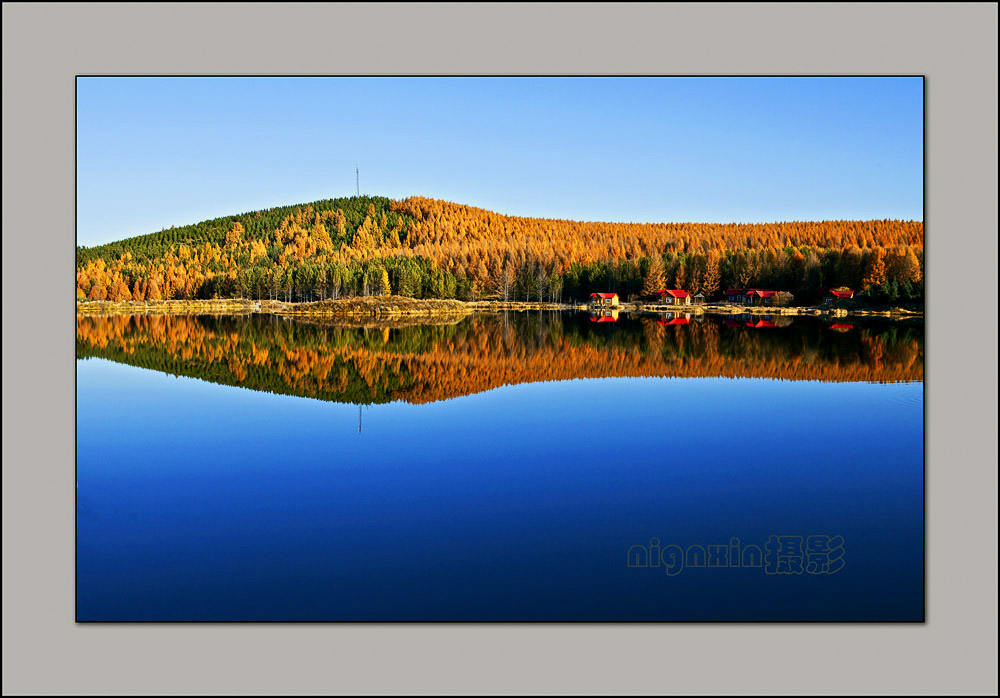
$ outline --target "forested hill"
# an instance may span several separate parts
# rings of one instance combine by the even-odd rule
[[[516,217],[417,196],[397,202],[383,197],[348,197],[238,214],[165,230],[91,248],[77,248],[77,298],[117,300],[175,298],[249,297],[311,300],[349,295],[394,294],[421,297],[567,299],[584,297],[594,290],[613,290],[626,297],[670,286],[713,297],[727,287],[766,287],[792,291],[800,301],[814,301],[826,287],[849,286],[876,300],[904,302],[922,300],[923,222],[887,220],[717,224],[679,223],[649,224],[584,222]]]
[[[276,240],[276,234],[283,221],[299,212],[310,210],[319,213],[341,211],[344,218],[344,242],[350,246],[354,234],[369,213],[369,206],[380,216],[384,212],[395,220],[401,216],[391,210],[391,202],[388,198],[364,196],[332,199],[255,211],[222,217],[142,235],[94,247],[77,247],[77,266],[101,258],[107,260],[116,259],[126,253],[131,253],[135,259],[160,259],[168,252],[177,250],[177,245],[202,246],[206,243],[221,246],[225,244],[227,235],[237,221],[243,226],[246,238],[266,240],[273,244]]]

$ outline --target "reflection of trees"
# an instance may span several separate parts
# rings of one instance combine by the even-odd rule
[[[655,318],[622,316],[618,323],[590,323],[585,316],[539,313],[476,314],[455,324],[357,327],[299,322],[271,316],[122,316],[77,318],[77,355],[82,358],[95,356],[175,374],[264,391],[363,404],[396,400],[424,403],[526,382],[615,376],[696,377],[753,377],[801,380],[891,382],[923,379],[923,327],[877,324],[837,333],[818,321],[797,321],[785,327],[751,328],[740,322],[702,319],[683,325],[664,325]]]

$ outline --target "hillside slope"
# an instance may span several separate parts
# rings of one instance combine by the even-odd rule
[[[614,290],[626,297],[664,287],[682,288],[711,297],[728,286],[782,287],[809,301],[825,288],[842,285],[906,301],[922,298],[923,222],[886,220],[718,224],[676,223],[650,224],[585,222],[514,217],[453,203],[418,197],[395,201],[382,197],[349,197],[232,215],[77,251],[77,298],[126,299],[245,297],[314,300],[351,295],[394,294],[418,297],[469,298],[490,297],[545,299],[583,298],[593,290]]]

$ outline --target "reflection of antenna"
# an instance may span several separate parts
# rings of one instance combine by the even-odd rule
[[[359,178],[359,169],[357,165],[356,166],[356,195],[358,196],[360,195]]]
[[[358,430],[359,436],[361,435],[362,431],[362,407],[359,403],[359,423]]]

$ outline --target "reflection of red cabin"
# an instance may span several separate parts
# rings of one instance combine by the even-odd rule
[[[845,323],[835,323],[830,326],[830,329],[841,331],[848,331],[853,329],[853,324]]]
[[[750,321],[746,322],[746,326],[751,328],[776,327],[776,325],[774,322],[766,320],[758,320],[756,321]]]
[[[604,315],[606,316],[591,316],[590,319],[591,322],[617,322],[617,316]]]
[[[690,323],[690,320],[686,318],[676,318],[668,321],[661,318],[657,322],[661,325],[665,326],[680,325],[685,325]]]
[[[657,293],[662,301],[672,304],[678,305],[683,304],[687,305],[691,304],[691,294],[682,290],[659,290]]]

